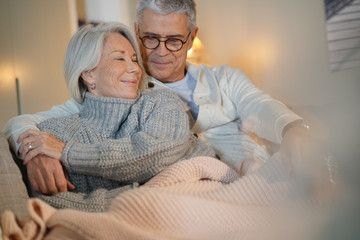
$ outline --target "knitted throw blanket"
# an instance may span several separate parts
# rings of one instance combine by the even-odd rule
[[[13,239],[120,239],[253,239],[260,234],[260,239],[266,239],[263,234],[273,232],[272,227],[276,226],[281,227],[273,216],[279,217],[280,213],[279,207],[290,198],[291,185],[279,159],[270,161],[255,170],[254,165],[250,162],[244,177],[240,177],[237,173],[221,162],[213,158],[207,157],[198,157],[176,163],[157,175],[142,187],[124,192],[115,198],[107,212],[97,213],[82,212],[68,209],[56,210],[38,199],[31,199],[28,203],[29,217],[21,221],[17,220],[15,215],[8,211],[3,214],[1,222],[3,228],[4,240]]]
[[[214,151],[190,134],[188,117],[182,106],[178,97],[170,90],[163,89],[155,91],[144,92],[136,99],[124,99],[100,97],[87,93],[84,100],[83,107],[79,114],[60,118],[50,119],[39,124],[39,129],[50,133],[66,143],[62,158],[62,163],[68,173],[70,180],[76,187],[74,191],[47,196],[35,193],[31,196],[40,198],[56,208],[70,208],[87,211],[105,211],[115,196],[124,191],[144,183],[164,169],[177,161],[197,156],[214,156]]]

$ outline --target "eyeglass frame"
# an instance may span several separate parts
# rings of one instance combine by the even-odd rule
[[[181,50],[183,47],[185,43],[187,43],[192,32],[190,31],[185,41],[182,40],[178,38],[172,37],[168,38],[165,40],[160,40],[160,38],[166,38],[164,37],[146,36],[140,37],[140,30],[138,27],[138,36],[141,41],[142,45],[146,48],[152,50],[154,50],[158,48],[159,47],[161,42],[164,42],[166,49],[172,52],[176,52]],[[158,43],[156,47],[152,48],[150,48],[146,47],[143,41],[144,37],[145,39],[146,37],[150,38],[154,38],[154,39],[158,40]],[[172,50],[167,47],[167,41],[169,41],[170,40],[178,40],[182,43],[181,47],[177,50]]]

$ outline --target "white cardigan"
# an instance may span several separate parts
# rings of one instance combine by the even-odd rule
[[[194,101],[199,107],[199,114],[191,129],[202,140],[214,148],[215,151],[222,161],[236,168],[240,167],[241,162],[246,159],[261,162],[267,161],[269,157],[264,147],[259,146],[247,133],[252,132],[259,137],[275,143],[281,143],[283,130],[286,125],[301,118],[290,110],[281,102],[273,99],[256,87],[248,77],[240,69],[233,69],[226,65],[211,67],[204,65],[199,66],[187,64],[187,73],[197,80],[197,84],[194,92]],[[19,135],[24,131],[28,129],[37,129],[36,125],[45,119],[77,113],[82,106],[72,99],[61,105],[54,106],[51,110],[37,113],[32,115],[25,115],[14,117],[4,126],[3,131],[14,149],[18,149],[19,146],[16,141]],[[152,77],[151,81],[155,84],[155,89],[161,87],[168,87]]]
[[[231,68],[227,65],[223,65],[215,67],[211,67],[204,65],[199,66],[187,64],[187,73],[197,80],[197,84],[193,95],[195,104],[199,105],[199,114],[195,123],[191,128],[192,132],[197,134],[200,139],[208,143],[216,152],[223,162],[239,168],[244,159],[255,160],[262,163],[268,160],[269,156],[265,148],[257,144],[247,133],[255,133],[258,137],[263,138],[271,142],[280,144],[282,140],[282,134],[284,127],[288,124],[301,118],[290,110],[281,102],[276,100],[265,94],[258,88],[252,82],[241,70]],[[152,80],[156,87],[166,87],[166,85],[155,79]]]

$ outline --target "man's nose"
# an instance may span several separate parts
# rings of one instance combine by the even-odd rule
[[[170,51],[166,48],[165,42],[160,42],[159,46],[155,49],[155,51],[158,55],[163,56],[169,54]]]

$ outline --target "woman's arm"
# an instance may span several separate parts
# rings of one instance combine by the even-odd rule
[[[106,140],[98,144],[85,144],[72,141],[68,142],[63,153],[62,162],[69,172],[97,176],[120,181],[145,181],[186,155],[191,146],[188,118],[183,108],[179,99],[171,90],[162,91],[154,91],[151,99],[145,102],[140,124],[139,132],[124,138]]]

